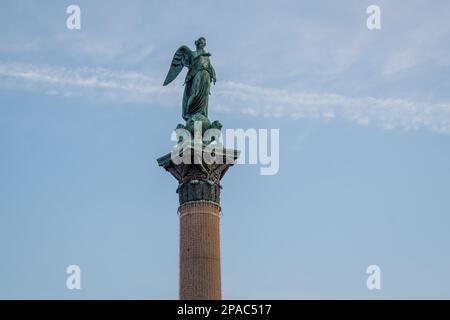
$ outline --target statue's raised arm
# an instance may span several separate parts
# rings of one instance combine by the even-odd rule
[[[193,54],[189,47],[185,46],[181,46],[175,53],[171,63],[170,68],[163,84],[165,86],[172,82],[178,75],[184,67],[190,68],[193,58]]]

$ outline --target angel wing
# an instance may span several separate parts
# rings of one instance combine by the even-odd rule
[[[193,56],[192,52],[189,47],[185,46],[181,46],[175,53],[169,70],[167,75],[163,84],[165,86],[172,82],[178,75],[184,67],[189,67],[191,63]]]

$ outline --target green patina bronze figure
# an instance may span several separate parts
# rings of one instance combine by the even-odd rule
[[[158,164],[172,174],[179,183],[177,190],[179,197],[180,205],[192,201],[210,201],[220,204],[220,181],[230,166],[232,166],[239,156],[239,151],[234,149],[226,149],[220,142],[220,132],[222,125],[218,120],[211,122],[208,118],[208,107],[211,84],[216,82],[216,76],[215,71],[210,61],[211,54],[205,51],[206,41],[205,37],[201,37],[195,42],[196,48],[195,52],[186,46],[182,46],[175,52],[170,68],[163,84],[165,86],[172,82],[180,73],[184,67],[189,68],[184,83],[185,87],[182,104],[182,118],[186,121],[186,125],[178,124],[177,129],[186,129],[178,131],[187,131],[187,136],[177,134],[178,142],[175,148],[169,153],[157,159]],[[210,135],[205,133],[210,129],[215,129],[215,135]],[[200,139],[195,138],[199,128],[201,135]],[[208,162],[204,159],[214,159]]]
[[[196,47],[196,51],[192,51],[188,46],[181,46],[176,52],[174,56],[169,70],[163,85],[165,86],[172,82],[178,75],[185,66],[188,70],[184,83],[185,84],[182,106],[182,118],[187,121],[186,127],[191,130],[194,121],[201,121],[203,125],[203,129],[206,130],[211,127],[221,127],[218,122],[210,123],[208,119],[208,106],[211,84],[216,82],[216,76],[215,71],[210,61],[211,54],[205,51],[206,41],[205,37],[200,37],[195,43]]]

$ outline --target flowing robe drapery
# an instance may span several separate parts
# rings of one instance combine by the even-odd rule
[[[194,55],[197,54],[193,59],[192,65],[189,69],[185,82],[185,86],[183,100],[182,117],[187,121],[193,114],[201,114],[208,118],[208,105],[211,83],[212,79],[215,78],[215,72],[211,64],[208,56],[202,53],[198,54],[195,51]]]

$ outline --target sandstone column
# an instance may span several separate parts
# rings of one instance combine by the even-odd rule
[[[179,291],[180,299],[221,299],[221,276],[220,253],[220,206],[214,202],[208,201],[194,201],[183,204],[179,208],[180,224],[180,268]]]

